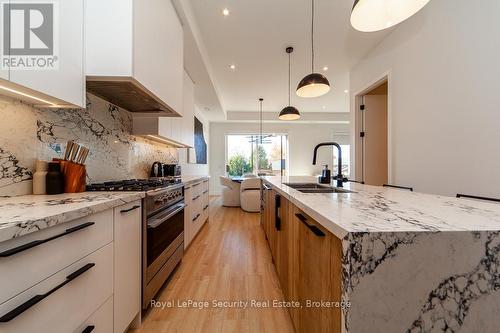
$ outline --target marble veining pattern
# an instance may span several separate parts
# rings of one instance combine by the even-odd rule
[[[2,188],[13,184],[32,179],[32,172],[27,168],[20,165],[18,158],[0,146],[0,194]]]
[[[420,313],[418,319],[416,319],[406,333],[429,332],[439,331],[444,332],[459,332],[465,321],[471,307],[475,301],[484,296],[500,290],[500,232],[489,232],[485,234],[486,240],[484,246],[484,255],[476,267],[469,273],[453,275],[443,281],[434,289],[429,293],[428,298]],[[478,233],[476,236],[481,237]]]
[[[134,178],[146,178],[149,174],[149,167],[155,161],[178,163],[178,150],[158,145],[142,138],[131,135],[133,115],[95,96],[87,95],[87,109],[37,109],[21,102],[4,97],[0,97],[0,195],[22,195],[31,193],[31,181],[35,159],[50,160],[55,157],[62,158],[67,140],[71,139],[91,149],[87,162],[88,182],[94,182]]]
[[[85,192],[83,193],[52,195],[30,195],[5,198],[0,198],[0,210],[2,213],[0,217],[0,242],[69,221],[102,211],[134,201],[142,199],[145,193],[139,192]]]

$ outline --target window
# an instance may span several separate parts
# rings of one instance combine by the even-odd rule
[[[229,176],[241,176],[248,173],[258,174],[279,175],[286,175],[288,159],[288,141],[286,135],[267,134],[263,134],[262,141],[259,134],[232,134],[226,136],[226,170]]]

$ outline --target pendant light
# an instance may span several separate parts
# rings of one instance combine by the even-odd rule
[[[364,32],[371,32],[383,30],[396,25],[407,19],[422,9],[430,0],[355,0],[352,10],[350,21],[354,29]]]
[[[314,7],[314,0],[311,0],[312,6],[311,34],[311,73],[303,78],[298,84],[296,92],[298,96],[307,98],[318,97],[323,95],[327,93],[330,89],[330,83],[326,77],[319,73],[314,73],[314,18],[315,14]]]
[[[290,121],[297,120],[301,118],[299,111],[295,107],[291,106],[291,54],[293,51],[293,47],[288,47],[285,49],[288,56],[288,106],[282,109],[279,115],[279,120]]]

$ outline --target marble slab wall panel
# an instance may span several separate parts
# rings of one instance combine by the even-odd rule
[[[92,95],[87,95],[87,109],[38,109],[19,101],[0,96],[0,196],[6,196],[30,194],[32,190],[32,176],[34,165],[36,159],[50,160],[55,157],[62,157],[67,141],[71,139],[89,148],[90,152],[87,162],[88,182],[94,182],[135,178],[144,178],[148,176],[150,165],[155,161],[178,163],[178,154],[177,149],[165,147],[139,137],[131,136],[132,124],[132,114]]]
[[[413,233],[351,233],[343,241],[343,301],[351,306],[343,310],[344,332],[369,332],[376,327],[378,332],[498,332],[498,324],[497,314],[500,307],[500,232],[435,232]]]

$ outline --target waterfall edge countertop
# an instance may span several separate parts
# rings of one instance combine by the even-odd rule
[[[323,193],[319,194],[301,193],[283,183],[316,183],[316,177],[262,177],[263,181],[273,187],[277,192],[285,197],[338,237],[342,238],[349,233],[364,232],[433,232],[456,231],[495,231],[500,230],[500,205],[495,203],[489,203],[410,191],[385,187],[364,185],[356,183],[344,183],[344,189],[357,193]]]
[[[331,232],[341,240],[342,248],[340,275],[342,304],[349,304],[342,308],[342,333],[377,332],[498,332],[498,312],[500,308],[500,205],[456,198],[412,192],[404,190],[349,183],[344,188],[358,193],[320,194],[305,194],[291,188],[282,183],[315,183],[314,177],[264,177],[266,183]]]
[[[0,198],[0,242],[25,235],[30,233],[106,210],[131,202],[142,199],[145,195],[143,192],[83,192],[79,193],[52,195],[27,195],[21,196]]]

